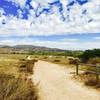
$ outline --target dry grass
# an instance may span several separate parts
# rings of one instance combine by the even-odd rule
[[[37,63],[37,60],[33,59],[35,60],[23,60],[22,62],[22,59],[19,63],[20,67],[19,65],[19,71],[22,72],[33,74],[33,68],[36,61]]]
[[[66,58],[68,57],[60,56],[53,56],[51,57],[48,56],[41,58],[46,61],[52,62],[58,64],[64,65],[68,65],[69,63],[68,59]]]
[[[79,81],[80,82],[84,83],[84,85],[92,87],[99,90],[100,88],[100,78],[98,82],[96,80],[96,75],[92,74],[89,73],[88,75],[85,71],[84,73],[79,74],[78,76],[74,74],[72,77],[74,79]]]
[[[0,73],[0,100],[37,100],[36,88],[32,85],[34,84],[32,84],[27,81],[23,80],[19,78],[15,78],[14,76],[8,74]]]
[[[94,64],[98,64],[96,63],[100,64],[100,57],[93,57],[95,58],[90,58],[88,61],[88,63]]]
[[[31,81],[32,80],[27,79],[27,76],[24,75],[28,75],[24,72],[20,72],[19,69],[19,59],[25,59],[26,57],[26,55],[20,55],[0,54],[0,100],[37,100],[37,90],[34,85]],[[28,72],[29,74],[29,71],[34,71],[33,70],[33,65],[30,69],[26,69],[29,70]]]

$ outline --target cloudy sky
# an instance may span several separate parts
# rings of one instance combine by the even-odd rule
[[[100,0],[0,0],[0,45],[13,45],[22,44],[44,46],[55,48],[68,49],[77,50],[82,49],[80,50],[96,48],[100,48]]]

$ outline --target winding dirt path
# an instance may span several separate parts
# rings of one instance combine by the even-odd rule
[[[71,73],[70,75],[71,70],[70,69],[66,69],[66,70],[62,67],[60,65],[54,64],[47,62],[43,61],[39,61],[35,64],[34,75],[33,74],[32,79],[35,83],[35,84],[39,83],[39,87],[38,85],[39,90],[39,94],[40,100],[100,100],[100,93],[92,89],[89,89],[81,84],[77,82],[72,80],[70,77]]]

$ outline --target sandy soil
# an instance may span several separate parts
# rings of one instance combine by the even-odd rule
[[[39,84],[38,86],[39,90],[39,94],[40,100],[100,100],[100,93],[95,90],[88,88],[84,86],[80,83],[76,82],[76,81],[71,79],[71,74],[69,73],[73,70],[68,69],[64,69],[62,66],[43,61],[39,61],[35,64],[34,75],[32,76],[32,80],[36,83],[34,84]]]

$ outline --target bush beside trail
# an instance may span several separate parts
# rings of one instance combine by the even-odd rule
[[[19,61],[20,67],[19,65],[19,69],[20,71],[28,73],[33,74],[33,68],[36,61],[37,63],[37,60],[33,59],[35,60],[23,60]]]
[[[80,55],[79,56],[80,59],[85,63],[89,61],[89,60],[94,58],[100,58],[100,49],[94,49],[92,50],[88,50],[84,51],[84,53]],[[99,59],[99,63],[100,63],[100,59]],[[96,62],[96,59],[95,60]],[[97,60],[98,60],[98,59],[97,59]]]

